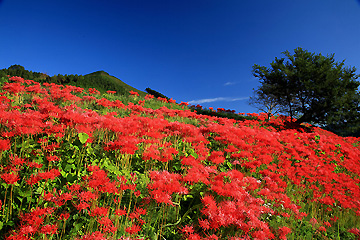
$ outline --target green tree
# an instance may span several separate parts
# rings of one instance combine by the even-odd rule
[[[297,123],[301,123],[306,122],[323,126],[332,125],[350,126],[354,127],[359,126],[360,113],[360,100],[358,88],[360,84],[356,79],[360,76],[356,74],[356,67],[345,67],[344,61],[340,62],[336,62],[333,54],[326,56],[309,52],[299,47],[295,49],[293,55],[288,51],[283,52],[286,58],[277,58],[271,63],[269,68],[254,64],[252,74],[260,80],[261,86],[255,92],[255,97],[250,103],[259,102],[263,101],[263,105],[269,104],[269,100],[275,100],[278,108],[281,113],[289,115],[292,118],[297,117]]]
[[[164,98],[168,100],[169,100],[171,99],[161,93],[154,90],[150,88],[146,88],[145,91],[150,94],[157,98],[159,97]]]

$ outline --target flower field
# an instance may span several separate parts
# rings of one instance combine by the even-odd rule
[[[95,89],[86,90],[77,87],[52,84],[42,84],[17,77],[11,77],[1,86],[0,99],[0,239],[45,239],[49,240],[76,239],[125,239],[129,240],[142,239],[230,239],[360,239],[360,138],[343,138],[322,129],[307,125],[296,126],[285,116],[273,116],[268,120],[266,114],[249,114],[243,121],[196,114],[188,109],[185,103],[180,104],[164,99],[154,99],[151,95],[141,98],[133,91],[130,96],[116,96],[110,91],[102,95]]]

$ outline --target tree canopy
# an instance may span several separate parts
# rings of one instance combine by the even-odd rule
[[[354,127],[359,127],[360,111],[360,97],[358,89],[360,83],[356,80],[360,75],[356,75],[356,67],[346,67],[344,61],[340,62],[336,62],[333,54],[326,56],[319,54],[312,53],[299,47],[295,49],[293,55],[288,51],[283,52],[285,58],[277,58],[270,64],[270,68],[254,64],[252,74],[260,80],[261,85],[255,91],[255,96],[251,98],[250,104],[262,109],[271,107],[270,114],[276,107],[276,111],[290,116],[292,118],[297,118],[296,122],[301,123],[306,122],[323,126],[335,126],[343,128]]]

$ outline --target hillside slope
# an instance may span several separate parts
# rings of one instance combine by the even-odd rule
[[[139,90],[125,83],[119,79],[115,77],[108,74],[107,72],[103,71],[97,71],[92,73],[84,75],[84,78],[86,82],[86,84],[104,92],[108,90],[112,90],[116,91],[116,89],[123,89],[122,93],[127,93],[130,91],[138,92],[140,96],[144,97],[148,93]]]
[[[261,240],[274,239],[319,239],[354,240],[360,238],[360,138],[344,138],[313,126],[305,125],[292,126],[289,118],[282,116],[267,118],[266,114],[250,114],[254,119],[237,120],[196,114],[173,101],[169,102],[165,99],[157,100],[148,95],[143,98],[134,94],[127,97],[89,91],[76,87],[37,82],[12,76],[1,88],[0,95],[0,236],[6,239],[99,240],[171,239],[228,240],[253,239]]]

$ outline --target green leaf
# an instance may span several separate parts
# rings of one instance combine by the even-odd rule
[[[94,148],[88,147],[86,150],[89,155],[93,155],[96,156],[93,149]]]
[[[68,164],[66,165],[64,170],[67,171],[68,171],[72,169],[76,169],[76,168],[75,164]]]
[[[67,181],[72,183],[73,182],[77,179],[77,176],[76,175],[68,174],[66,178]]]
[[[229,162],[226,162],[226,163],[230,170],[231,168],[232,170],[233,165]]]
[[[5,224],[8,226],[14,226],[15,225],[13,221],[7,221]]]
[[[85,144],[87,140],[89,137],[89,135],[85,133],[79,133],[78,135],[79,139],[82,144]]]

